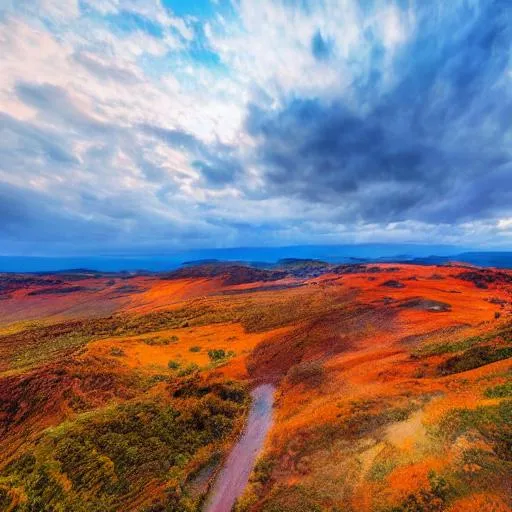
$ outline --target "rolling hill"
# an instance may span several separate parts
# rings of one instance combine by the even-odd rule
[[[225,459],[243,431],[251,405],[250,391],[260,383],[276,386],[272,425],[243,494],[237,498],[236,512],[416,512],[509,511],[512,505],[512,271],[456,265],[369,264],[341,264],[287,259],[270,268],[209,261],[164,273],[129,273],[80,270],[60,273],[0,274],[0,511],[199,511]]]

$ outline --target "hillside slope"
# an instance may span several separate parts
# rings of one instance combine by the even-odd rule
[[[267,512],[366,511],[370,512],[507,511],[512,507],[512,272],[463,266],[369,265],[328,265],[294,262],[274,271],[210,265],[165,275],[134,275],[90,273],[0,276],[0,511],[198,511],[217,471],[243,426],[249,403],[249,390],[260,382],[273,382],[277,387],[274,422],[247,489],[236,505],[236,511]]]

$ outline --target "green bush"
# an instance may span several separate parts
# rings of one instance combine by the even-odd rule
[[[221,349],[213,349],[208,351],[208,356],[212,362],[218,361],[226,358],[226,354],[225,350]]]
[[[170,342],[169,338],[165,338],[158,336],[153,336],[151,337],[143,338],[142,341],[146,344],[150,346],[162,346],[169,345]]]
[[[170,360],[168,363],[168,368],[172,370],[177,370],[181,365],[179,361],[174,360]]]
[[[234,356],[235,355],[235,351],[227,351],[227,352],[223,349],[213,349],[208,351],[208,356],[211,362],[214,363],[218,363],[224,361],[224,360]]]
[[[199,346],[191,346],[189,349],[190,352],[197,353],[201,351],[201,347]]]

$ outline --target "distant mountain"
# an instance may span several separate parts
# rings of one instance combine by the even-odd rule
[[[480,266],[488,266],[502,268],[512,268],[512,252],[468,252],[460,255],[459,261],[462,261],[474,264]]]
[[[271,247],[249,247],[217,249],[201,249],[155,255],[118,255],[96,256],[0,256],[0,272],[45,272],[82,268],[98,271],[133,271],[142,270],[158,272],[174,270],[183,265],[221,261],[244,263],[257,267],[265,266],[262,262],[273,264],[285,259],[319,260],[336,264],[376,261],[394,261],[401,259],[426,258],[432,255],[449,256],[469,251],[468,249],[453,246],[406,244],[346,244],[342,245],[326,245]],[[406,258],[397,258],[397,255],[410,255]]]
[[[445,264],[451,262],[460,262],[483,267],[512,268],[512,252],[463,252],[465,253],[456,254],[449,256],[439,256],[433,255],[427,257],[415,258],[408,260],[402,259],[398,261],[404,262],[409,261],[410,263],[431,265],[434,264]]]
[[[191,266],[226,263],[251,266],[257,268],[268,268],[272,266],[343,264],[382,262],[407,262],[421,264],[442,264],[455,261],[481,266],[492,266],[502,268],[512,268],[512,252],[502,251],[474,251],[459,247],[438,245],[392,244],[366,244],[350,245],[329,245],[307,246],[238,248],[194,250],[166,255],[130,256],[123,255],[113,256],[34,257],[20,256],[0,256],[0,272],[51,272],[81,268],[93,271],[113,272],[126,271],[139,271],[162,272],[175,270],[183,266]]]

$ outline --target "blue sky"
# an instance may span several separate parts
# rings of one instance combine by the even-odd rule
[[[196,248],[381,242],[450,244],[483,248],[512,248],[512,14],[509,0],[315,0],[0,0],[0,254],[47,255],[92,254],[154,254]]]

